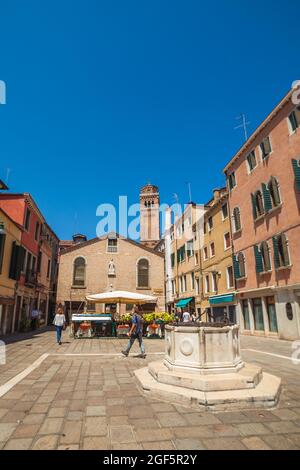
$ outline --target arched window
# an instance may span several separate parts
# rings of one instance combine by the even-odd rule
[[[255,204],[257,215],[258,216],[260,216],[264,214],[264,207],[262,194],[260,190],[255,193]]]
[[[86,266],[85,259],[83,257],[79,257],[74,260],[73,278],[73,285],[76,286],[84,286],[85,284],[85,274]]]
[[[239,271],[240,277],[243,278],[246,276],[245,265],[245,257],[243,253],[241,251],[238,255],[238,259]]]
[[[276,207],[281,204],[281,201],[279,191],[279,187],[278,182],[276,178],[272,176],[267,186],[269,191],[273,207]]]
[[[288,242],[285,234],[280,234],[277,239],[277,243],[279,258],[279,265],[282,266],[289,266],[290,262],[289,257],[288,246]]]
[[[260,252],[262,257],[263,267],[263,271],[266,272],[271,270],[270,252],[269,249],[268,243],[264,241],[263,243],[262,241],[260,248]]]
[[[141,259],[138,261],[137,268],[137,286],[142,288],[146,288],[149,287],[149,263],[147,259]]]
[[[234,232],[236,232],[240,230],[241,228],[241,224],[240,211],[239,207],[235,207],[233,210],[233,216],[234,228]]]

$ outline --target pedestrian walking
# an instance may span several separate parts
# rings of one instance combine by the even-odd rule
[[[185,310],[182,315],[182,321],[186,323],[186,322],[190,322],[191,321],[191,317],[189,312],[186,310]]]
[[[60,346],[62,344],[61,340],[62,332],[66,324],[66,319],[62,308],[58,308],[57,311],[56,315],[55,315],[53,323],[56,327],[56,336],[57,342]]]
[[[128,343],[126,349],[121,351],[123,355],[127,357],[132,346],[136,339],[138,339],[139,344],[141,352],[140,357],[146,358],[144,357],[146,357],[142,334],[143,336],[143,320],[141,316],[137,307],[135,306],[133,310],[132,325],[130,330],[128,334],[129,338],[130,338]]]

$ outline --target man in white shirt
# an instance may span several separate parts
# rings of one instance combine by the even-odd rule
[[[183,312],[182,317],[183,322],[190,322],[191,320],[190,314],[187,310]]]

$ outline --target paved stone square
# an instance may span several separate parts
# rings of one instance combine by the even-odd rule
[[[61,450],[92,449],[148,449],[182,450],[229,449],[300,449],[300,362],[296,366],[291,362],[292,342],[245,336],[241,338],[243,360],[263,366],[265,371],[282,377],[282,390],[280,402],[276,409],[220,412],[200,412],[173,404],[150,399],[141,394],[135,383],[133,371],[144,366],[149,362],[164,356],[164,340],[145,340],[147,359],[134,357],[139,351],[135,344],[128,359],[119,353],[128,340],[109,338],[72,340],[65,332],[62,346],[55,345],[55,333],[51,329],[32,333],[7,337],[7,363],[0,366],[0,449],[57,449]]]

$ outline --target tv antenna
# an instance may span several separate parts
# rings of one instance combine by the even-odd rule
[[[7,186],[8,184],[9,176],[11,172],[11,169],[9,168],[7,168],[6,175],[6,181],[5,182]]]
[[[192,195],[191,188],[191,184],[190,182],[186,182],[187,186],[188,184],[189,198],[189,202],[192,202]]]
[[[236,119],[241,121],[241,123],[233,129],[236,129],[243,128],[244,132],[245,140],[246,142],[248,139],[247,127],[250,123],[250,122],[246,120],[246,116],[243,112],[242,114],[236,117]]]

